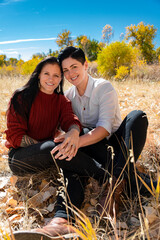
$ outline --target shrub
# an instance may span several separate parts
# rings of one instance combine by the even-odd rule
[[[2,67],[0,67],[0,74],[1,76],[5,75],[6,76],[10,76],[17,75],[17,71],[16,67],[15,67],[11,65],[7,66],[5,65]]]
[[[98,55],[98,71],[105,77],[109,78],[116,75],[116,69],[117,69],[121,66],[126,66],[129,70],[131,67],[131,65],[134,58],[134,52],[132,46],[124,42],[117,42],[119,41],[112,43],[104,48],[102,50]]]
[[[21,74],[25,75],[29,75],[33,72],[37,65],[42,59],[38,57],[36,57],[32,58],[32,59],[25,62],[21,65]]]
[[[128,67],[124,66],[120,66],[117,70],[116,68],[117,74],[115,75],[115,79],[119,80],[123,80],[124,79],[129,75],[129,71]]]

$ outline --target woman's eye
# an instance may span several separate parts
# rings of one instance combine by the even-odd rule
[[[45,71],[44,75],[48,75],[47,71],[46,73]]]
[[[68,71],[68,70],[64,70],[63,73],[69,72]]]
[[[78,66],[73,66],[72,69],[76,69],[77,67]]]

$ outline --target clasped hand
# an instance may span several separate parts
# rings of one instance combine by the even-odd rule
[[[56,159],[62,160],[64,159],[68,161],[70,161],[76,154],[78,150],[79,146],[79,131],[75,129],[71,129],[69,132],[62,134],[54,139],[54,142],[59,143],[57,142],[62,142],[54,148],[51,152],[51,154],[52,154],[56,153],[55,158]]]

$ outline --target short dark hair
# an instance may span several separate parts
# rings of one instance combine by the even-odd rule
[[[60,52],[58,56],[58,60],[61,65],[62,63],[62,61],[65,60],[65,59],[70,57],[77,60],[78,61],[82,63],[82,65],[84,64],[86,60],[84,52],[81,48],[77,48],[72,46],[68,46],[70,47],[67,47]]]

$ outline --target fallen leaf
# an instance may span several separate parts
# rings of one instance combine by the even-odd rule
[[[22,217],[22,216],[18,214],[15,214],[8,218],[8,219],[10,222],[21,219]]]
[[[6,112],[5,111],[1,111],[1,115],[4,116],[6,115]]]
[[[1,177],[0,180],[0,190],[4,190],[3,189],[8,187],[8,183],[9,179],[8,177]]]
[[[51,197],[53,195],[48,191],[47,191],[43,193],[43,197],[42,202],[47,201],[47,199]]]
[[[10,177],[10,181],[12,186],[15,187],[16,181],[17,183],[18,177],[14,175]]]
[[[130,220],[131,224],[135,226],[140,226],[140,222],[139,219],[135,218],[136,217],[131,217]]]
[[[29,197],[31,197],[35,196],[38,192],[38,190],[29,189],[28,194]]]
[[[156,220],[158,220],[157,212],[156,209],[150,206],[144,206],[146,217],[149,222],[149,224],[150,224]]]
[[[35,208],[36,207],[40,205],[43,201],[43,194],[45,193],[42,192],[37,193],[35,196],[34,196],[27,200],[28,206],[31,207]]]
[[[21,212],[25,210],[25,208],[20,206],[14,208],[12,207],[10,207],[6,208],[6,211],[8,215],[12,215],[18,212]]]
[[[49,204],[49,206],[47,208],[48,211],[51,212],[54,210],[55,203],[51,203],[53,204]]]
[[[41,191],[45,186],[46,188],[46,184],[47,186],[49,182],[47,182],[44,178],[39,186],[39,190]]]
[[[125,222],[121,222],[119,221],[115,223],[117,224],[116,225],[117,229],[128,229],[128,227],[126,223]]]
[[[95,205],[99,202],[95,199],[92,198],[91,197],[90,202],[92,206],[97,206]]]
[[[5,192],[0,192],[0,202],[6,202],[7,198],[7,193]]]
[[[16,200],[12,198],[11,198],[7,201],[7,205],[10,205],[12,207],[16,207],[17,205],[17,200]]]

